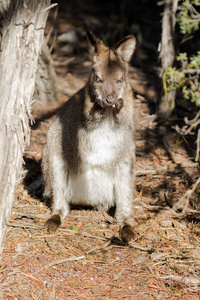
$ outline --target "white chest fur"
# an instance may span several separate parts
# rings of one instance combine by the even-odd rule
[[[112,118],[108,118],[101,123],[97,128],[85,133],[84,130],[80,130],[79,135],[79,151],[81,158],[81,170],[76,177],[70,178],[69,182],[72,192],[71,202],[87,204],[98,207],[98,209],[107,209],[114,204],[114,186],[116,182],[115,166],[119,158],[119,154],[124,147],[123,139],[124,141],[123,128],[114,123],[113,116]]]
[[[97,166],[105,166],[112,163],[116,158],[120,151],[122,151],[123,145],[124,133],[123,128],[114,122],[113,117],[110,117],[105,120],[96,128],[86,133],[86,135],[82,132],[79,133],[80,146],[79,150],[80,150],[82,162],[88,166],[94,167]]]

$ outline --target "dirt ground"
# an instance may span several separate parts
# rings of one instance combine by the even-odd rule
[[[106,213],[99,212],[81,207],[72,208],[70,215],[64,220],[59,230],[54,234],[48,234],[43,225],[51,213],[43,201],[41,194],[41,166],[42,152],[48,128],[55,118],[56,109],[86,83],[91,64],[87,50],[86,36],[82,35],[78,40],[77,50],[70,56],[63,55],[60,44],[56,41],[52,55],[52,59],[58,79],[59,93],[59,102],[50,106],[34,112],[35,124],[32,129],[31,142],[25,154],[25,180],[19,184],[5,242],[2,261],[0,267],[0,299],[127,299],[131,300],[156,299],[174,299],[195,300],[200,299],[200,255],[199,194],[198,190],[190,196],[190,200],[185,209],[185,214],[175,211],[172,207],[198,179],[199,171],[184,141],[171,127],[162,125],[158,126],[155,121],[155,116],[152,112],[152,106],[156,97],[156,89],[146,73],[141,68],[130,66],[130,73],[131,84],[135,95],[135,100],[137,164],[136,189],[134,200],[135,231],[137,236],[129,245],[122,243],[119,238],[119,228],[115,220]],[[77,17],[76,22],[65,12],[59,12],[56,21],[58,36],[69,28],[74,28],[83,33],[83,24]],[[93,27],[101,20],[85,13],[84,18],[90,21]],[[53,12],[48,21],[46,33],[51,29]],[[76,58],[69,64],[68,60],[71,56]]]

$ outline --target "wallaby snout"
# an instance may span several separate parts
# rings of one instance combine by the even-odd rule
[[[115,97],[112,95],[108,95],[106,98],[106,103],[107,101],[108,105],[110,105],[114,104],[115,100]]]
[[[109,106],[113,106],[114,108],[115,104],[119,98],[120,94],[119,96],[118,93],[115,88],[113,84],[107,84],[104,92],[102,97],[105,104],[105,105]]]

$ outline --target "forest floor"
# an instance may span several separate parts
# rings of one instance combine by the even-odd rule
[[[51,213],[40,197],[40,192],[34,193],[37,188],[36,183],[41,181],[41,166],[42,152],[45,142],[48,128],[55,118],[56,109],[73,94],[81,88],[87,80],[91,64],[87,52],[76,53],[75,58],[70,64],[60,63],[67,60],[56,51],[52,56],[58,79],[59,93],[59,103],[39,111],[33,111],[36,122],[31,134],[31,142],[25,154],[25,179],[17,188],[16,199],[8,226],[8,231],[4,247],[2,262],[0,268],[0,299],[127,299],[131,300],[156,299],[173,299],[196,300],[200,298],[200,227],[199,223],[200,213],[198,213],[199,196],[198,192],[192,194],[185,208],[185,214],[175,211],[172,206],[185,195],[186,191],[191,188],[199,176],[198,166],[189,155],[184,141],[172,128],[164,126],[158,126],[155,121],[155,116],[151,111],[149,103],[153,102],[156,95],[155,87],[149,83],[148,75],[143,72],[138,68],[130,67],[130,78],[135,97],[136,134],[137,162],[136,190],[134,200],[134,225],[136,237],[129,245],[122,243],[119,238],[119,227],[114,219],[105,213],[78,207],[72,209],[69,215],[63,222],[59,230],[54,234],[48,234],[43,225]],[[71,26],[68,16],[68,23],[58,16],[59,34]]]

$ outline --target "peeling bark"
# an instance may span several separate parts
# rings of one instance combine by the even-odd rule
[[[11,1],[2,0],[0,6],[0,99],[0,184],[0,253],[2,252],[4,239],[6,234],[6,224],[8,223],[14,199],[15,188],[21,177],[22,171],[22,163],[24,151],[29,142],[30,132],[29,123],[31,118],[31,105],[35,84],[35,76],[37,68],[38,57],[42,43],[44,34],[44,29],[49,8],[50,0],[36,0],[32,1],[26,0],[9,0]]]
[[[51,58],[49,49],[45,42],[43,44],[41,50],[41,54],[38,59],[38,66],[36,74],[35,90],[34,92],[33,99],[32,110],[40,110],[47,106],[51,103],[54,103],[58,101],[57,79],[56,75],[51,63]]]

